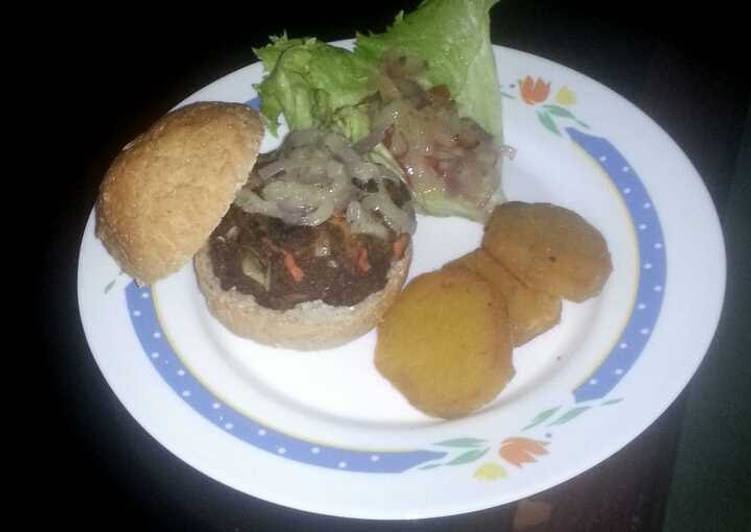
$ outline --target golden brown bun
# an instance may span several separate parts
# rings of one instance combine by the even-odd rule
[[[221,288],[219,280],[214,274],[207,247],[202,248],[194,259],[194,263],[199,287],[206,299],[210,311],[224,326],[237,335],[252,339],[263,344],[300,350],[315,350],[333,348],[344,344],[364,334],[376,326],[385,312],[392,304],[399,293],[407,275],[411,259],[411,245],[401,260],[393,264],[388,273],[387,283],[383,290],[372,294],[360,303],[352,307],[335,307],[324,303],[320,300],[301,303],[286,311],[268,309],[257,304],[253,296],[240,293],[235,290],[226,291]]]
[[[179,269],[199,250],[228,209],[238,189],[245,181],[255,162],[264,133],[263,124],[255,111],[242,104],[211,102],[202,102],[183,107],[164,116],[149,129],[125,147],[110,167],[101,186],[96,208],[96,233],[123,271],[143,283],[151,283]]]

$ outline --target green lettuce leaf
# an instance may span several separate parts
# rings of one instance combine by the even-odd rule
[[[457,103],[460,114],[474,119],[501,142],[501,100],[489,32],[490,24],[489,11],[499,0],[426,0],[412,14],[398,14],[394,23],[384,34],[357,35],[355,54],[313,39],[288,39],[286,35],[272,38],[270,45],[254,50],[263,63],[267,76],[256,88],[261,98],[261,111],[275,135],[279,117],[283,113],[291,128],[328,127],[346,135],[354,141],[364,136],[370,125],[364,106],[357,104],[376,91],[371,82],[383,55],[392,49],[426,60],[427,66],[423,79],[425,86],[446,85]]]
[[[388,51],[393,50],[428,61],[424,75],[427,86],[446,85],[457,103],[460,115],[471,117],[501,141],[501,100],[494,57],[490,40],[490,24],[489,11],[499,0],[426,0],[416,10],[406,15],[400,13],[391,27],[383,34],[357,35],[355,55],[375,64]]]
[[[369,128],[369,120],[364,108],[358,105],[364,98],[373,92],[370,81],[374,71],[374,65],[347,51],[313,39],[289,39],[285,36],[273,38],[270,44],[255,51],[268,74],[256,88],[261,99],[261,111],[270,129],[276,134],[279,116],[284,115],[291,129],[301,129],[314,127],[336,129],[354,140],[366,134]]]
[[[413,12],[406,15],[400,13],[391,27],[382,34],[357,35],[354,53],[313,39],[288,39],[286,35],[272,39],[270,44],[254,51],[263,63],[267,75],[256,88],[261,99],[261,111],[269,129],[276,134],[280,115],[284,115],[291,129],[320,128],[333,130],[344,135],[354,142],[366,136],[371,128],[366,99],[376,93],[375,83],[384,55],[393,51],[424,60],[426,67],[419,81],[427,88],[438,85],[446,85],[457,104],[459,114],[473,119],[494,136],[497,143],[502,143],[501,99],[489,32],[490,28],[489,11],[499,0],[426,0]],[[457,215],[481,221],[487,213],[465,197],[449,197],[437,191],[433,194],[415,194],[419,211],[435,215]],[[398,164],[383,146],[379,145],[370,155],[373,159],[398,169]],[[498,191],[498,176],[490,182],[477,185],[487,189],[488,194]]]

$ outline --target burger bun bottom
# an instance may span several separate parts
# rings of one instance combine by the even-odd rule
[[[303,302],[288,310],[269,309],[258,304],[252,295],[240,293],[234,289],[224,290],[214,273],[207,245],[194,256],[194,265],[200,290],[206,299],[211,314],[228,329],[236,335],[267,345],[307,351],[320,350],[337,347],[365,334],[377,325],[385,312],[394,302],[406,278],[411,260],[411,246],[408,247],[403,258],[393,264],[387,275],[387,284],[381,291],[371,294],[357,305],[349,307],[331,306],[320,300]]]

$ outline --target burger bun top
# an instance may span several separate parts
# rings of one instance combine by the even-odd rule
[[[264,133],[263,124],[257,112],[243,104],[216,102],[200,102],[182,107],[165,115],[145,132],[123,148],[108,170],[101,185],[96,206],[96,234],[124,272],[143,284],[150,284],[178,270],[198,252],[229,208],[238,190],[245,182],[255,163]]]

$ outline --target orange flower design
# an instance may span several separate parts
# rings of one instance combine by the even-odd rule
[[[524,102],[530,105],[534,105],[545,101],[549,95],[551,82],[546,82],[538,77],[535,81],[531,76],[527,75],[524,79],[520,81],[520,93]]]
[[[534,440],[532,439],[517,437],[508,438],[503,441],[499,450],[499,455],[508,462],[518,467],[525,463],[531,463],[536,461],[535,456],[544,455],[548,452],[545,448],[548,442]]]

